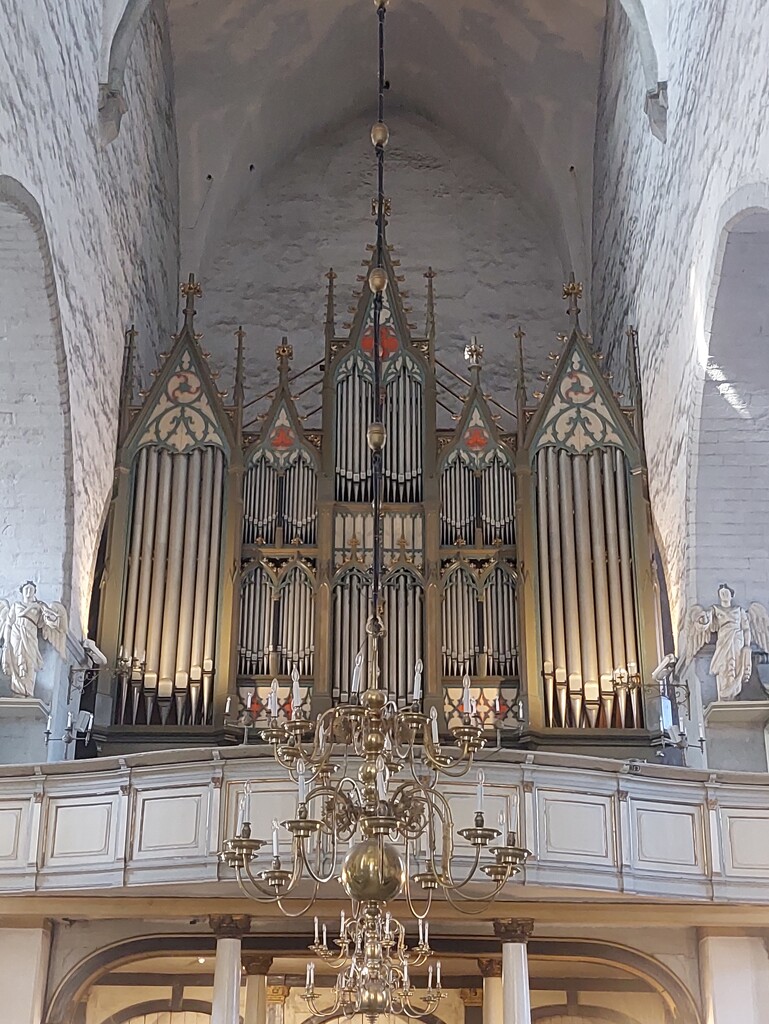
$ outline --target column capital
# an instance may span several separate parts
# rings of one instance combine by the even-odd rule
[[[479,1007],[483,1006],[483,990],[479,988],[463,988],[459,990],[460,998],[465,1007]]]
[[[251,922],[251,917],[248,915],[211,915],[209,918],[209,926],[217,939],[226,938],[241,939],[250,932]]]
[[[509,919],[507,920],[494,920],[494,934],[504,943],[517,943],[526,944],[533,933],[534,925],[533,919]]]
[[[246,974],[250,976],[267,976],[275,958],[268,954],[249,953],[242,956],[242,961]]]
[[[477,962],[480,973],[483,978],[502,978],[502,961],[498,958],[479,958]]]
[[[277,1004],[284,1004],[288,997],[290,992],[290,987],[285,985],[268,985],[267,988],[266,995],[267,1003]]]

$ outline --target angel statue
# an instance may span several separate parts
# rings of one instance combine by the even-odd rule
[[[55,602],[49,605],[37,599],[35,582],[27,581],[20,586],[21,599],[10,603],[0,598],[0,642],[2,646],[1,664],[3,672],[10,676],[12,693],[26,697],[34,696],[35,677],[43,662],[40,651],[38,633],[42,632],[43,638],[54,646],[61,656],[65,658],[66,648],[67,614],[62,604]]]
[[[751,643],[755,643],[762,650],[769,651],[769,613],[763,605],[755,602],[750,604],[747,610],[732,604],[735,592],[727,583],[721,583],[718,589],[719,603],[706,609],[696,604],[688,610],[684,624],[683,649],[676,668],[679,676],[715,632],[716,642],[709,670],[716,679],[719,700],[734,700],[740,694],[743,684],[749,680],[752,669]]]

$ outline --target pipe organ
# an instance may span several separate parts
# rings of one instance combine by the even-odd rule
[[[382,614],[386,627],[378,684],[400,703],[409,700],[416,661],[425,662],[425,700],[449,720],[463,712],[464,676],[488,728],[509,728],[518,741],[541,745],[565,734],[599,743],[613,734],[648,743],[656,714],[646,678],[657,654],[655,597],[643,451],[629,410],[619,405],[577,320],[538,405],[529,405],[521,377],[517,409],[502,428],[494,400],[483,392],[480,345],[468,346],[464,394],[447,391],[437,376],[432,271],[428,277],[427,329],[419,335],[408,322],[389,246],[381,350],[387,444],[384,450]],[[350,697],[355,679],[373,673],[367,635],[374,535],[370,454],[365,434],[373,409],[373,337],[371,295],[361,290],[347,332],[335,330],[334,273],[329,273],[324,360],[294,374],[290,344],[279,345],[277,382],[265,405],[244,401],[243,334],[240,330],[233,405],[225,405],[193,327],[196,283],[187,284],[184,325],[141,406],[126,391],[100,605],[100,643],[115,661],[104,743],[148,743],[157,734],[228,735],[225,727],[265,721],[267,695],[277,679],[282,714],[290,713],[291,678],[297,678],[307,711]],[[317,379],[296,387],[293,382],[314,368]],[[299,412],[306,395],[317,400],[312,413]],[[443,423],[453,395],[453,424]]]

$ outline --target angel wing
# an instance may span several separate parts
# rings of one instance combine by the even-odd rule
[[[55,648],[62,658],[66,658],[67,613],[65,608],[60,602],[52,602],[43,612],[41,628],[43,637]]]
[[[749,605],[747,614],[750,626],[751,636],[753,641],[758,648],[765,653],[769,653],[769,613],[765,607],[759,603],[755,602]]]
[[[695,604],[687,611],[684,623],[682,641],[682,648],[676,668],[679,675],[691,662],[710,637],[715,630],[712,609],[705,609],[701,606]]]

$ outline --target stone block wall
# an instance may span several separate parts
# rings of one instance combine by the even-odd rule
[[[50,253],[50,271],[60,312],[60,329],[67,370],[72,460],[65,501],[73,510],[71,609],[75,631],[86,617],[94,559],[112,481],[119,380],[124,332],[133,319],[137,324],[142,369],[153,366],[175,322],[178,267],[178,183],[170,50],[163,3],[155,0],[140,26],[131,51],[126,76],[127,111],[117,141],[102,149],[98,121],[98,68],[103,12],[100,0],[72,0],[64,5],[37,0],[4,0],[0,5],[0,174],[14,180],[34,198],[42,217],[42,228]],[[34,388],[17,382],[18,407],[3,407],[5,437],[23,429],[24,411]],[[30,553],[1,548],[0,559],[4,583],[29,572]],[[54,530],[63,514],[40,473],[38,487]],[[67,588],[67,580],[41,580],[41,596],[52,599],[48,586]],[[40,525],[41,542],[46,530],[46,519]]]
[[[712,308],[726,228],[745,209],[769,206],[769,78],[765,69],[769,45],[769,20],[764,0],[726,4],[713,0],[671,5],[669,28],[670,51],[667,143],[653,137],[637,99],[644,89],[643,71],[629,23],[617,0],[609,0],[596,137],[593,246],[595,256],[593,298],[595,333],[599,344],[618,363],[623,346],[623,329],[628,320],[638,326],[652,504],[663,555],[675,626],[687,601],[694,600],[694,564],[688,548],[698,513],[694,465],[704,372],[709,351]]]

